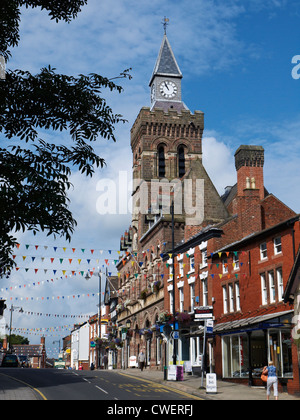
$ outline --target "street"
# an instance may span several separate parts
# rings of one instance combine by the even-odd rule
[[[120,373],[109,371],[75,371],[48,369],[24,369],[2,368],[0,371],[0,381],[10,380],[10,387],[22,387],[26,386],[32,390],[33,399],[56,400],[89,400],[116,401],[120,400],[125,401],[166,401],[192,400],[199,399],[178,390],[170,389],[167,387],[144,379],[131,377],[125,373]]]

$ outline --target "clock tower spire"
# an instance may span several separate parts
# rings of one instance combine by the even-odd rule
[[[166,31],[169,20],[165,17],[163,21],[164,29],[164,36],[156,63],[150,81],[149,85],[151,89],[151,111],[155,108],[162,108],[166,113],[170,108],[179,112],[183,110],[189,110],[182,101],[181,88],[181,80],[183,76],[177,62],[166,34]]]

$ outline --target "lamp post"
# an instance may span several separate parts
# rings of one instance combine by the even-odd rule
[[[98,308],[99,306],[98,313],[98,334],[100,341],[102,337],[102,327],[101,329],[102,316],[101,312],[102,300],[101,292],[102,286],[102,273],[100,269],[99,269],[98,273],[99,285],[99,301]],[[101,365],[101,352],[99,347],[98,360],[98,367],[102,366]],[[87,281],[91,278],[87,272],[85,278]],[[106,269],[106,278],[108,274],[107,271],[107,267]]]
[[[12,328],[13,312],[15,309],[19,309],[19,313],[23,313],[24,312],[22,308],[20,307],[14,307],[12,304],[10,309],[11,313],[10,320],[10,325],[9,342],[9,351],[11,352],[12,348],[11,350],[11,338]]]
[[[174,253],[175,243],[175,236],[174,215],[174,195],[173,197],[171,206],[172,226],[172,254],[173,274],[173,319],[174,317],[173,325],[173,329],[174,333],[176,329],[175,310],[176,307],[175,302],[175,257]],[[176,366],[177,360],[177,356],[176,341],[177,340],[173,339],[173,366]]]

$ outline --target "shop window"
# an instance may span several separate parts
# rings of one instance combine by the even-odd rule
[[[222,339],[223,365],[223,377],[228,378],[245,378],[249,376],[248,349],[248,339],[246,333],[241,335],[237,335],[227,336]]]

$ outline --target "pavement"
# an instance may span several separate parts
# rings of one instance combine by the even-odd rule
[[[201,377],[184,374],[184,381],[165,381],[163,372],[161,371],[146,369],[142,372],[138,369],[130,368],[132,369],[120,370],[119,372],[124,373],[131,376],[136,377],[154,382],[159,383],[167,387],[173,388],[206,400],[252,400],[256,401],[261,400],[266,400],[266,387],[250,387],[247,385],[233,383],[220,380],[217,380],[217,394],[206,394],[206,380],[204,377],[203,385],[203,389],[201,389]],[[294,396],[287,393],[279,393],[279,400],[288,401],[300,401],[300,396]],[[271,392],[270,400],[274,400],[273,392]]]
[[[38,393],[32,388],[20,381],[0,372],[0,401],[22,401],[37,400],[41,400]]]
[[[138,369],[127,369],[125,370],[115,370],[110,372],[118,372],[133,377],[138,377],[139,379],[158,383],[168,388],[176,389],[180,391],[205,400],[266,400],[266,389],[263,387],[250,387],[246,385],[217,380],[217,394],[206,394],[206,381],[204,377],[203,388],[201,388],[201,377],[184,374],[183,381],[168,381],[164,380],[164,373],[161,371],[146,369],[142,372]],[[37,390],[20,381],[0,372],[0,400],[40,400],[42,399]],[[288,401],[299,401],[300,397],[294,396],[287,393],[279,393],[279,400]],[[270,400],[274,400],[273,394],[271,394]]]

